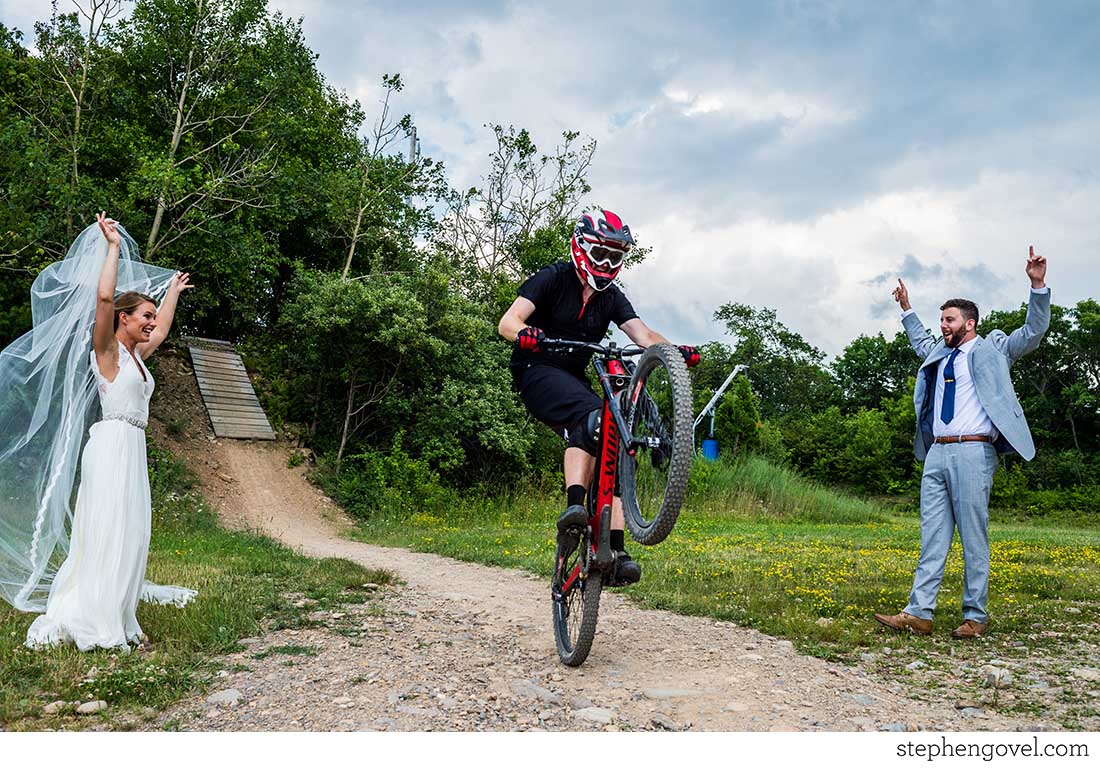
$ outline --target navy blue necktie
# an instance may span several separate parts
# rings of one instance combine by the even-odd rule
[[[955,379],[954,362],[960,351],[960,348],[955,348],[949,357],[946,365],[944,369],[944,390],[941,408],[941,421],[945,424],[949,424],[952,420],[954,415],[955,405],[954,401],[956,384]]]

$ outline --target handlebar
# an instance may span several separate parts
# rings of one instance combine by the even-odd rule
[[[574,340],[554,339],[546,338],[539,343],[547,351],[556,351],[571,352],[575,350],[587,350],[605,355],[630,356],[641,355],[646,349],[633,344],[620,348],[613,340],[606,345]]]

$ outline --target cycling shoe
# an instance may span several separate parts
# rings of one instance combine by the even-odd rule
[[[577,532],[585,529],[588,524],[588,515],[583,505],[575,504],[566,508],[557,521],[558,541],[566,545],[575,545],[577,540]]]
[[[615,565],[613,577],[608,584],[609,587],[621,587],[636,583],[640,580],[642,571],[640,564],[633,560],[629,554],[625,551],[616,551]]]

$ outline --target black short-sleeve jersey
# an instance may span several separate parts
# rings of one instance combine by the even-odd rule
[[[584,288],[571,262],[562,261],[544,268],[527,279],[518,289],[518,295],[531,301],[536,308],[527,320],[528,324],[542,329],[549,338],[570,339],[597,343],[603,340],[612,321],[619,325],[638,317],[628,299],[618,286],[613,284],[603,291],[595,292],[585,304],[582,299]],[[514,374],[518,374],[533,361],[558,366],[580,377],[584,377],[584,370],[592,354],[586,351],[567,356],[555,353],[550,355],[525,353],[518,349],[513,350],[510,366]]]

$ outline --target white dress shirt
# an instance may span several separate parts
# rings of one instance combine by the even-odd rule
[[[934,408],[933,433],[934,437],[969,435],[986,435],[995,440],[999,435],[979,399],[969,369],[969,352],[977,341],[976,337],[958,347],[959,353],[954,360],[955,389],[954,400],[954,413],[951,423],[944,423],[941,418],[945,384],[944,374],[950,355],[939,361],[937,371]]]

